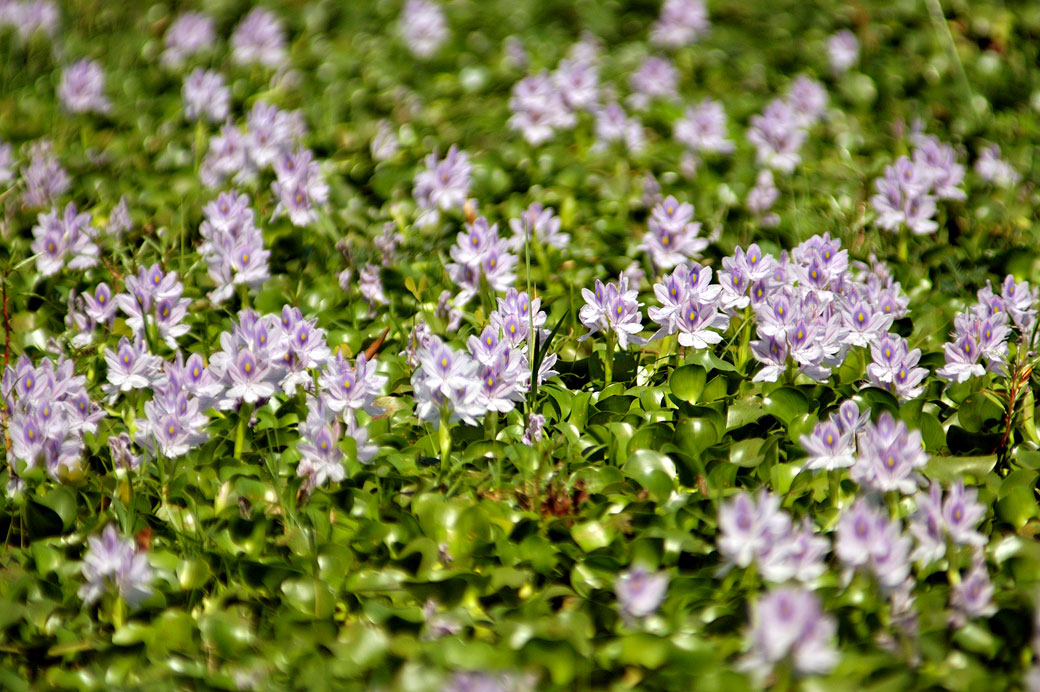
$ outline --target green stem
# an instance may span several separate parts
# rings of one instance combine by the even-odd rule
[[[440,480],[447,473],[451,449],[451,439],[449,419],[450,419],[450,414],[446,408],[442,412],[441,420],[438,432],[440,447]]]
[[[242,403],[239,413],[239,418],[236,430],[234,445],[233,458],[239,462],[242,458],[242,452],[244,447],[245,437],[245,432],[253,411],[253,404]]]
[[[606,339],[604,355],[604,390],[612,383],[612,376],[614,356],[614,337],[611,333]]]

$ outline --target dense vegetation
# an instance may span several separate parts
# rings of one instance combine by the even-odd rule
[[[429,690],[1040,689],[1038,608],[1040,437],[1036,426],[1040,105],[1040,6],[1027,2],[913,0],[846,2],[464,0],[118,3],[99,0],[0,0],[0,274],[2,278],[4,462],[0,478],[0,689],[370,689]]]

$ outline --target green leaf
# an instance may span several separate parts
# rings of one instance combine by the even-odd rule
[[[626,476],[635,480],[650,492],[651,497],[657,502],[663,502],[669,497],[674,489],[677,472],[674,462],[666,455],[656,451],[647,449],[640,449],[631,454],[622,470]]]
[[[695,365],[686,365],[673,370],[668,382],[673,394],[679,399],[689,403],[697,403],[699,397],[704,388],[707,378],[707,374],[703,367]]]
[[[745,467],[752,467],[756,466],[763,461],[764,457],[762,448],[765,440],[761,438],[749,438],[751,439],[742,440],[733,444],[730,449],[729,458],[730,462],[738,466]]]
[[[811,404],[807,397],[800,391],[793,387],[782,387],[771,392],[763,397],[763,407],[767,412],[788,425],[791,420],[807,413],[811,410]]]
[[[573,525],[571,529],[571,536],[583,551],[590,552],[608,546],[614,538],[613,530],[599,521],[589,521]]]

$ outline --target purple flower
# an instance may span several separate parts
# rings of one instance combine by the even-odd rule
[[[126,196],[121,196],[119,202],[113,209],[109,216],[107,228],[108,233],[120,238],[123,233],[132,229],[133,223],[130,214],[128,202]]]
[[[764,554],[777,537],[788,534],[791,526],[791,518],[780,509],[780,501],[776,496],[765,491],[759,493],[757,502],[744,491],[740,491],[730,500],[722,504],[719,509],[718,520],[720,535],[717,548],[726,561],[740,567],[748,567],[759,555]]]
[[[239,128],[229,122],[221,127],[219,134],[210,138],[208,150],[200,168],[200,181],[207,187],[213,188],[221,186],[230,178],[239,181],[251,178],[255,172],[248,155],[248,140]]]
[[[226,300],[234,293],[235,286],[242,284],[257,289],[269,276],[267,262],[270,252],[264,249],[262,232],[255,224],[255,215],[249,204],[249,197],[234,190],[222,194],[203,208],[205,218],[199,230],[203,240],[199,250],[209,269],[209,275],[217,285],[208,297],[218,304]]]
[[[189,58],[211,51],[217,40],[213,19],[202,13],[188,11],[181,14],[168,28],[164,37],[164,50],[160,59],[163,66],[172,69],[180,69]]]
[[[299,150],[295,157],[290,157],[294,141],[297,137],[296,129],[301,124],[296,122],[299,117],[295,112],[286,112],[263,101],[257,101],[251,109],[247,119],[247,142],[248,156],[256,168],[264,168],[274,165],[279,179],[292,179],[298,176],[312,174],[310,168],[313,164],[313,155],[307,150]]]
[[[495,674],[480,672],[458,672],[453,675],[443,688],[444,692],[532,692],[535,680],[530,676],[520,676],[510,673]]]
[[[435,152],[427,156],[425,160],[426,167],[415,176],[413,195],[422,213],[417,221],[421,226],[438,222],[441,211],[461,210],[465,203],[470,189],[472,169],[468,155],[453,145],[443,160],[439,160]]]
[[[91,535],[88,539],[89,548],[84,558],[82,572],[85,582],[78,592],[80,597],[87,605],[95,602],[108,590],[115,589],[123,600],[131,607],[136,607],[151,594],[152,570],[144,553],[137,550],[133,538],[121,539],[112,523],[105,527],[100,537]]]
[[[273,315],[260,316],[250,310],[244,310],[239,313],[238,323],[233,323],[231,332],[225,332],[220,335],[221,351],[213,355],[210,366],[226,388],[218,405],[220,409],[227,410],[242,402],[252,404],[272,397],[280,386],[286,368],[285,355],[288,345],[283,335],[280,319]]]
[[[108,444],[114,468],[120,468],[130,471],[135,471],[140,467],[141,459],[139,455],[136,455],[131,452],[131,442],[129,434],[125,431],[115,435],[111,435],[108,439]]]
[[[151,386],[158,373],[162,361],[159,357],[149,353],[140,338],[133,342],[122,336],[116,350],[106,349],[104,355],[107,366],[107,384],[102,387],[108,396],[110,402],[114,402],[121,392],[128,392],[134,389],[143,389]]]
[[[235,28],[230,40],[233,62],[242,65],[258,65],[273,69],[281,67],[287,60],[284,29],[281,21],[275,13],[257,6],[239,22]]]
[[[605,106],[595,109],[595,127],[596,143],[593,148],[598,151],[604,150],[613,142],[620,142],[631,152],[635,153],[641,151],[645,144],[645,134],[641,121],[636,117],[628,117],[623,108],[615,102],[611,101]]]
[[[992,601],[994,589],[989,577],[982,552],[978,551],[975,555],[971,569],[966,576],[953,586],[951,594],[951,605],[955,610],[954,623],[959,624],[968,619],[983,617],[988,617],[996,613],[996,608]]]
[[[864,499],[860,499],[843,512],[838,523],[835,552],[839,559],[850,568],[869,567],[884,587],[893,588],[903,583],[909,574],[909,556],[911,540],[902,534],[900,524],[896,521],[890,522]]]
[[[999,357],[1004,349],[994,350],[993,345],[994,326],[990,322],[982,320],[966,311],[955,320],[955,331],[952,337],[954,341],[944,344],[945,366],[935,371],[938,376],[951,381],[964,382],[973,377],[980,377],[987,371],[980,361],[985,354],[980,344],[980,337],[985,337],[990,353],[998,356],[995,363],[998,370],[1003,366],[1003,358]],[[1006,338],[1006,328],[1001,332]],[[989,329],[989,334],[984,333]]]
[[[668,48],[677,48],[687,45],[708,32],[710,28],[707,10],[702,0],[665,0],[662,6],[660,15],[650,30],[650,40],[653,44]]]
[[[325,368],[319,378],[319,384],[322,389],[325,402],[331,411],[347,415],[362,409],[371,415],[383,414],[384,409],[373,402],[382,394],[388,378],[378,374],[376,361],[368,361],[363,353],[359,355],[354,366],[337,352],[336,359],[327,361]]]
[[[598,69],[594,61],[574,57],[561,60],[552,75],[552,80],[557,92],[563,100],[567,108],[577,111],[582,110],[591,110],[597,102],[599,93],[599,76]]]
[[[779,197],[779,192],[775,185],[772,171],[768,169],[761,169],[757,175],[755,186],[748,192],[747,203],[748,210],[754,215],[761,215],[768,211],[775,203]]]
[[[574,126],[576,119],[571,108],[563,99],[563,92],[557,88],[549,74],[544,71],[536,75],[528,77],[514,84],[509,105],[512,114],[508,122],[510,128],[520,131],[531,146],[537,146],[552,138],[557,129],[567,129]]]
[[[946,552],[946,543],[944,535],[944,521],[942,513],[942,493],[941,486],[933,481],[927,494],[920,492],[915,496],[916,511],[913,516],[909,528],[916,541],[916,546],[910,559],[927,565],[942,558]]]
[[[478,365],[477,372],[480,382],[477,398],[478,405],[490,412],[507,413],[515,408],[516,404],[523,401],[526,390],[525,379],[530,380],[530,366],[520,352],[509,345],[508,341],[501,341],[485,361]]]
[[[910,431],[903,421],[895,419],[887,412],[882,412],[876,425],[868,423],[860,434],[858,445],[858,456],[851,475],[855,481],[883,493],[894,489],[905,495],[914,493],[921,479],[917,472],[927,464],[928,456],[924,449],[921,434],[916,430]]]
[[[399,24],[399,29],[410,50],[414,56],[423,59],[429,59],[435,54],[448,37],[448,28],[443,11],[438,4],[429,0],[407,0],[402,11]]]
[[[229,116],[231,91],[225,86],[224,77],[218,72],[196,68],[190,75],[185,78],[182,90],[185,118],[190,121],[194,121],[204,118],[214,123],[224,121]]]
[[[628,570],[620,573],[615,580],[614,586],[619,606],[624,617],[629,622],[649,616],[657,611],[666,594],[669,580],[666,573],[651,573],[643,565],[638,565]]]
[[[210,438],[203,430],[208,423],[208,418],[199,411],[198,400],[179,390],[168,376],[164,381],[153,389],[153,398],[145,404],[146,419],[138,421],[138,444],[156,455],[161,454],[168,458],[176,458],[184,455]]]
[[[99,63],[88,59],[81,59],[70,66],[63,71],[57,94],[59,99],[66,110],[73,113],[93,112],[107,113],[112,106],[104,94],[105,78]]]
[[[536,298],[532,301],[526,292],[519,292],[514,288],[508,288],[505,298],[497,298],[497,308],[489,316],[489,323],[496,335],[499,330],[510,345],[514,347],[518,346],[525,342],[529,337],[532,324],[541,337],[545,338],[548,334],[542,328],[547,318],[546,313],[540,309],[540,299]]]
[[[977,501],[977,489],[966,489],[962,478],[947,492],[942,508],[942,515],[944,526],[955,544],[982,547],[986,545],[988,539],[975,528],[985,515],[987,510]]]
[[[821,469],[830,470],[850,467],[855,463],[852,431],[843,432],[835,420],[818,422],[811,436],[804,435],[800,437],[800,444],[809,454],[809,458],[803,468],[811,470]]]
[[[534,202],[521,215],[521,219],[510,219],[509,224],[513,234],[510,240],[511,248],[514,252],[519,252],[526,241],[526,232],[533,231],[533,237],[545,245],[560,248],[566,248],[571,238],[568,234],[560,232],[561,219],[555,215],[555,211],[552,207],[544,208],[540,203]]]
[[[532,413],[526,426],[521,440],[524,445],[532,446],[544,439],[544,430],[545,418],[542,414]]]
[[[589,331],[578,340],[583,341],[598,332],[613,333],[622,349],[627,348],[629,342],[639,345],[646,341],[637,335],[642,331],[641,316],[639,309],[642,303],[638,302],[638,291],[630,290],[627,278],[621,275],[618,284],[610,283],[605,285],[596,279],[594,292],[583,288],[582,295],[586,302],[579,312],[579,317],[582,323]]]
[[[1031,333],[1038,311],[1038,291],[1036,287],[1031,287],[1028,281],[1023,281],[1016,284],[1013,276],[1008,274],[1002,284],[1001,298],[1005,306],[1006,312],[1011,316],[1012,320],[1023,336]]]
[[[796,117],[803,127],[807,127],[818,121],[822,116],[826,108],[828,100],[827,92],[823,85],[805,75],[800,75],[791,85],[788,92],[787,101],[795,113]]]
[[[982,149],[974,166],[975,173],[985,181],[1000,187],[1013,188],[1020,182],[1021,176],[1011,164],[1001,158],[1000,147],[995,145]]]
[[[735,145],[727,137],[727,122],[725,110],[720,102],[706,98],[698,104],[687,109],[683,117],[674,124],[674,138],[694,152],[708,152],[729,153],[733,151]]]
[[[645,109],[653,99],[673,99],[678,97],[678,84],[679,76],[678,71],[669,59],[658,56],[651,56],[646,58],[636,70],[630,75],[630,84],[634,93],[630,98],[629,105],[639,110]]]
[[[300,426],[300,439],[297,445],[297,449],[301,457],[297,466],[297,475],[305,479],[303,489],[303,494],[308,494],[316,487],[322,486],[328,481],[339,482],[345,479],[344,456],[338,445],[342,431],[342,425],[326,404],[327,400],[308,397],[307,407],[308,411],[305,423]]]
[[[79,213],[74,203],[70,202],[65,208],[64,214],[60,216],[57,209],[53,209],[48,213],[38,215],[38,225],[33,227],[34,241],[31,246],[34,253],[38,253],[37,268],[44,277],[55,274],[67,265],[70,269],[86,269],[97,265],[98,261],[99,249],[95,242],[97,232],[91,225],[91,215],[87,213]]]
[[[14,163],[12,146],[8,143],[0,141],[0,184],[4,184],[14,179],[14,172],[13,165]]]
[[[508,251],[509,242],[498,235],[497,224],[489,225],[485,217],[479,217],[471,224],[466,224],[467,232],[458,234],[456,243],[449,252],[454,261],[444,266],[449,275],[460,289],[459,301],[463,303],[479,293],[483,276],[489,287],[496,292],[506,291],[515,281],[516,275],[514,269],[517,263],[517,257]]]
[[[278,179],[272,183],[272,189],[279,201],[272,215],[276,218],[284,213],[288,215],[293,225],[301,227],[313,224],[318,218],[316,208],[327,203],[329,189],[320,171],[319,164],[313,160],[313,153],[306,149],[298,149],[296,153],[284,155],[275,168]]]
[[[842,30],[831,36],[827,42],[827,52],[832,72],[837,75],[845,72],[857,63],[859,59],[859,42],[855,35],[850,30]]]
[[[460,420],[475,426],[477,417],[483,416],[487,411],[479,402],[481,382],[478,378],[478,362],[467,354],[458,352],[431,335],[415,352],[419,367],[413,371],[411,382],[413,386],[417,417],[421,420],[432,422],[438,427],[443,416],[447,415],[450,423]]]
[[[825,615],[817,598],[812,592],[800,587],[784,587],[768,592],[754,604],[751,614],[751,631],[749,635],[749,651],[738,667],[750,673],[761,682],[775,665],[789,657],[796,672],[809,675],[829,672],[838,662],[839,654],[832,643],[838,629],[834,619]]]
[[[692,221],[694,210],[693,206],[687,203],[680,204],[674,197],[669,196],[653,208],[648,224],[648,232],[644,235],[639,248],[649,254],[654,265],[661,269],[669,269],[690,259],[698,258],[700,254],[708,245],[708,240],[698,237],[700,224]]]
[[[775,99],[766,108],[761,115],[752,116],[747,134],[748,140],[756,146],[758,163],[789,174],[801,162],[800,149],[807,136],[796,112],[789,104],[780,99]]]
[[[872,363],[866,367],[870,385],[889,391],[901,400],[913,399],[921,395],[924,389],[923,382],[928,373],[927,369],[917,366],[921,355],[920,349],[910,349],[903,338],[894,334],[886,334],[878,340],[871,342]],[[859,323],[861,315],[871,314],[871,318],[877,318],[884,313],[871,313],[871,308],[859,302],[851,311],[852,323]],[[848,343],[855,343],[863,339],[851,337]],[[850,327],[850,334],[858,333],[854,327]]]
[[[922,170],[922,175],[928,179],[931,191],[936,198],[962,200],[966,198],[966,192],[959,187],[963,181],[965,170],[963,165],[957,163],[955,150],[949,145],[941,143],[935,136],[917,135],[914,139],[916,147],[912,154],[915,167]]]

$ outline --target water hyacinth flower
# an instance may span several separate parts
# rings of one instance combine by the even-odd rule
[[[807,136],[797,112],[783,99],[774,99],[760,115],[752,116],[747,134],[748,140],[756,147],[758,163],[789,174],[801,161],[800,150]]]
[[[156,456],[161,455],[167,458],[176,458],[184,455],[210,438],[203,430],[208,423],[206,415],[200,412],[198,400],[179,389],[171,378],[167,377],[153,388],[153,398],[144,404],[146,419],[138,420],[138,444]]]
[[[895,231],[904,226],[917,235],[931,234],[939,227],[934,217],[937,211],[937,199],[965,199],[965,192],[959,187],[964,178],[964,167],[956,161],[956,152],[948,145],[942,143],[935,137],[918,134],[914,136],[916,146],[911,157],[902,156],[884,170],[883,176],[875,180],[876,194],[870,199],[877,216],[874,223],[882,229]]]
[[[43,139],[33,142],[29,147],[29,163],[20,171],[26,187],[23,199],[24,204],[29,207],[43,207],[49,205],[59,196],[68,190],[71,184],[70,178],[53,152],[49,141]]]
[[[515,282],[516,276],[514,269],[518,258],[509,251],[509,241],[499,237],[497,224],[488,224],[487,219],[482,216],[465,225],[466,231],[458,233],[456,244],[449,250],[453,261],[444,267],[460,290],[458,301],[464,303],[480,292],[482,279],[486,280],[488,287],[495,292],[505,291]]]
[[[824,614],[818,598],[811,591],[798,587],[782,587],[766,593],[752,606],[749,651],[739,664],[740,668],[752,674],[760,683],[778,663],[789,658],[796,673],[807,675],[828,673],[837,663],[840,655],[832,644],[838,629],[835,620]]]
[[[623,572],[619,573],[615,580],[614,585],[615,592],[621,612],[626,621],[631,622],[651,615],[657,611],[665,596],[669,581],[667,573],[651,573],[643,565],[638,565]]]
[[[552,79],[566,106],[573,111],[592,110],[598,101],[599,93],[599,73],[596,61],[577,56],[573,56],[561,60],[552,74]]]
[[[525,429],[521,440],[524,445],[531,446],[536,444],[544,438],[544,430],[545,418],[542,414],[533,413],[530,414],[528,423]]]
[[[844,510],[838,524],[835,548],[836,556],[849,568],[869,567],[883,587],[893,588],[903,583],[909,575],[911,540],[903,535],[898,521],[890,521],[866,500],[860,497],[850,508]]]
[[[313,155],[308,150],[298,150],[293,156],[293,149],[297,141],[304,133],[306,128],[301,114],[297,111],[285,111],[263,101],[256,101],[247,116],[246,133],[247,153],[252,165],[261,170],[274,165],[276,174],[282,179],[312,174],[309,168],[313,162]]]
[[[239,284],[258,289],[270,275],[268,265],[269,251],[264,248],[262,231],[255,225],[255,216],[248,196],[233,190],[221,194],[203,208],[205,219],[199,228],[203,241],[198,250],[208,267],[208,274],[217,286],[207,295],[214,303],[221,303],[229,299]]]
[[[641,152],[645,144],[645,135],[642,123],[636,116],[629,117],[621,106],[612,100],[604,106],[595,109],[595,129],[596,143],[592,149],[599,151],[607,149],[611,143],[617,142],[623,144],[628,151],[634,153]]]
[[[438,429],[442,418],[446,417],[449,423],[461,420],[470,425],[476,425],[478,419],[488,411],[479,402],[482,383],[478,378],[479,363],[467,353],[456,351],[431,334],[415,352],[419,367],[413,371],[411,381],[417,406],[416,411],[418,419],[434,423]]]
[[[448,26],[441,6],[430,0],[407,0],[403,7],[399,23],[399,30],[413,56],[422,59],[429,59],[438,51],[448,37]]]
[[[1011,164],[1001,158],[1000,148],[998,145],[982,148],[974,165],[974,171],[983,180],[999,187],[1008,188],[1013,188],[1020,182],[1021,176]]]
[[[0,141],[0,184],[4,184],[9,182],[15,178],[14,167],[13,148],[11,144]]]
[[[133,223],[130,215],[129,202],[124,194],[110,213],[106,230],[110,234],[116,237],[121,237],[123,233],[133,228]]]
[[[951,342],[944,344],[945,366],[936,371],[937,375],[952,382],[964,382],[974,377],[979,377],[985,374],[987,370],[999,373],[1003,372],[1006,364],[1007,346],[1006,342],[1009,331],[1003,322],[992,319],[981,319],[978,314],[969,310],[957,316]],[[984,356],[987,360],[987,367],[980,363]]]
[[[734,143],[727,138],[727,118],[722,103],[706,97],[695,106],[690,106],[685,112],[683,117],[675,123],[673,130],[674,138],[693,152],[698,153],[710,152],[719,153],[731,153],[735,147]]]
[[[630,76],[630,85],[633,91],[628,103],[632,107],[638,110],[644,110],[652,100],[661,99],[673,99],[678,97],[678,86],[679,74],[672,62],[666,58],[658,56],[648,56]]]
[[[300,439],[297,446],[300,457],[297,467],[297,475],[305,480],[300,492],[302,496],[307,496],[314,488],[324,486],[328,481],[339,482],[345,478],[344,455],[338,445],[342,431],[342,425],[338,419],[326,405],[326,400],[308,397],[307,408],[308,412],[306,420],[300,427]]]
[[[376,398],[382,395],[388,378],[377,373],[377,363],[366,359],[365,354],[360,354],[353,365],[338,352],[335,358],[327,361],[319,379],[324,402],[332,412],[352,416],[355,411],[364,410],[370,415],[378,415],[384,412],[383,408],[374,403]]]
[[[540,203],[534,202],[522,213],[520,219],[510,219],[509,223],[512,234],[510,241],[510,247],[514,252],[518,252],[523,248],[529,233],[534,232],[531,236],[543,244],[562,249],[568,246],[570,239],[569,234],[560,232],[561,220],[555,213],[555,209],[551,207],[545,208]]]
[[[117,435],[113,435],[108,438],[108,445],[113,465],[116,468],[121,468],[128,471],[135,471],[140,468],[141,460],[140,456],[132,453],[130,435],[124,431]]]
[[[548,72],[542,71],[541,73],[525,78],[514,85],[509,102],[509,106],[512,114],[508,122],[509,127],[520,132],[531,146],[537,146],[552,138],[557,130],[568,129],[575,125],[576,117]]]
[[[705,5],[701,0],[665,0],[662,6],[660,15],[651,28],[650,33],[650,40],[652,44],[668,48],[679,48],[692,42],[706,34],[710,29],[710,23]]]
[[[328,199],[329,188],[311,151],[301,148],[294,153],[284,155],[276,161],[275,169],[277,178],[272,184],[272,190],[279,200],[273,214],[274,219],[286,213],[294,226],[303,227],[312,224],[318,220],[317,208],[324,205]]]
[[[136,607],[152,593],[153,572],[144,552],[138,550],[133,538],[120,538],[114,524],[108,524],[100,536],[88,536],[88,550],[84,558],[82,572],[85,582],[79,591],[79,597],[88,605],[97,601],[107,591],[114,590],[130,607]]]
[[[37,270],[44,276],[51,276],[62,270],[66,266],[71,269],[85,269],[98,265],[99,249],[95,241],[97,233],[91,224],[91,215],[85,212],[79,213],[74,203],[69,202],[61,215],[57,209],[38,216],[38,222],[33,228],[34,239],[31,248],[37,255]]]
[[[1040,300],[1040,292],[1035,286],[1031,287],[1028,281],[1024,281],[1016,283],[1013,276],[1009,274],[1005,278],[1001,286],[1000,300],[1004,310],[1011,318],[1014,324],[1023,336],[1030,335],[1038,312],[1038,300]],[[986,288],[979,290],[978,294],[980,303],[984,302],[984,290],[993,295],[988,282]],[[981,311],[976,307],[975,313],[982,317]],[[997,315],[987,315],[991,317],[997,317]]]
[[[822,421],[816,425],[811,435],[802,435],[799,440],[803,448],[810,454],[804,468],[808,470],[820,469],[831,470],[850,467],[855,463],[854,450],[854,441],[851,431],[843,431],[832,417],[832,420]]]
[[[522,676],[511,673],[457,672],[447,681],[446,686],[442,688],[445,692],[533,692],[536,680],[531,676]]]
[[[895,334],[887,334],[879,340],[871,343],[872,362],[867,367],[867,373],[871,385],[890,392],[902,401],[919,397],[924,391],[924,380],[928,373],[927,369],[917,366],[921,355],[921,349],[909,349],[905,339]],[[852,310],[853,322],[858,322],[861,316],[868,312],[870,308],[860,304]],[[856,333],[855,328],[850,328],[850,332]],[[883,313],[873,313],[877,316]]]
[[[230,101],[231,95],[222,75],[214,71],[197,68],[185,78],[182,90],[185,118],[189,121],[204,119],[214,123],[222,122],[227,119],[230,111]]]
[[[831,70],[835,75],[839,75],[847,71],[858,62],[860,46],[855,34],[848,30],[842,30],[831,36],[827,42],[827,53]]]
[[[975,553],[970,571],[951,590],[951,605],[954,609],[953,624],[959,625],[970,619],[993,616],[997,610],[992,600],[994,592],[994,588],[990,579],[983,554],[981,550]]]
[[[111,110],[111,104],[104,94],[105,80],[100,64],[95,61],[87,59],[81,59],[64,70],[58,87],[57,94],[62,106],[71,113],[80,113],[93,112],[105,114]]]
[[[853,480],[882,493],[895,490],[905,495],[914,494],[922,479],[917,472],[926,465],[929,457],[925,451],[921,434],[918,430],[909,430],[905,423],[892,417],[890,413],[882,412],[876,424],[867,423],[859,435],[857,458],[851,473]]]
[[[210,366],[225,388],[222,397],[217,403],[219,409],[228,410],[242,403],[254,404],[272,397],[280,388],[286,367],[285,356],[287,345],[279,318],[274,315],[261,316],[250,310],[244,310],[239,313],[237,323],[232,323],[232,331],[220,334],[221,350],[212,356]]]
[[[580,321],[589,331],[578,340],[583,341],[596,333],[602,332],[617,339],[617,343],[624,349],[631,343],[639,345],[647,341],[638,335],[642,330],[640,307],[643,304],[638,301],[638,291],[629,288],[627,277],[621,275],[617,284],[609,283],[605,285],[597,279],[593,292],[583,287],[582,294],[585,301],[579,312]]]
[[[159,357],[148,352],[146,347],[141,339],[132,341],[122,336],[115,351],[106,348],[104,356],[107,367],[107,384],[102,387],[108,397],[109,403],[114,403],[120,394],[136,389],[149,388],[159,373],[162,361]]]
[[[791,85],[788,91],[786,100],[793,110],[798,120],[803,127],[808,127],[821,119],[826,109],[828,98],[826,90],[821,83],[805,75],[799,75]]]
[[[688,203],[679,203],[673,196],[669,196],[653,208],[648,223],[648,231],[644,236],[638,248],[648,253],[654,265],[661,269],[669,269],[690,259],[697,259],[708,244],[708,240],[698,237],[701,223],[693,222],[694,207]]]
[[[284,28],[280,19],[276,14],[261,7],[256,7],[247,14],[235,28],[230,39],[233,61],[241,66],[257,65],[268,68],[275,69],[286,63],[288,58]]]
[[[472,169],[468,155],[453,145],[449,150],[443,160],[438,159],[436,152],[429,154],[425,160],[426,168],[417,173],[414,183],[413,195],[421,212],[416,222],[420,226],[436,223],[440,218],[440,213],[444,211],[462,210],[470,190]]]
[[[543,328],[547,318],[546,313],[540,309],[541,303],[539,298],[531,299],[527,292],[519,292],[514,288],[509,288],[504,298],[497,298],[497,307],[489,316],[489,323],[496,338],[499,331],[511,346],[516,347],[526,342],[531,333],[532,325],[541,339],[549,336]]]
[[[229,178],[239,182],[251,179],[256,173],[249,157],[248,140],[241,130],[231,123],[226,123],[221,128],[218,134],[210,138],[207,152],[200,167],[200,180],[205,187],[214,188],[222,186]]]
[[[216,32],[212,18],[202,13],[189,11],[181,14],[171,23],[164,36],[164,50],[160,57],[161,64],[168,69],[180,69],[187,60],[210,51],[216,42]]]

